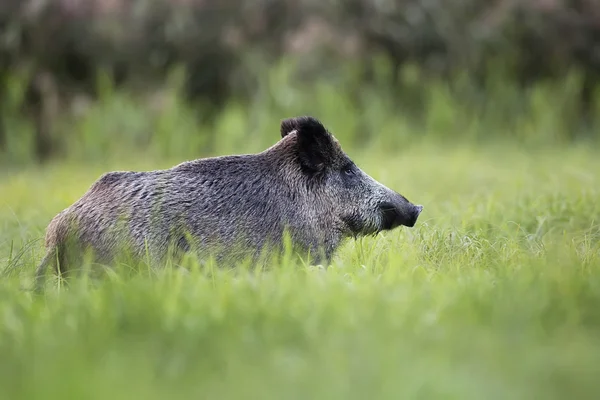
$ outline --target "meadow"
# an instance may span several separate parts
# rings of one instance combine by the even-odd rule
[[[94,286],[83,279],[67,288],[55,283],[40,297],[27,290],[42,254],[44,229],[53,216],[78,198],[105,171],[121,169],[147,170],[167,167],[200,154],[201,143],[177,103],[160,117],[155,129],[173,133],[156,136],[148,149],[137,151],[127,132],[144,131],[147,116],[125,97],[111,94],[72,129],[81,132],[78,155],[43,166],[26,163],[3,167],[0,182],[0,397],[4,399],[125,399],[204,398],[234,399],[530,399],[597,398],[600,391],[600,163],[594,143],[565,143],[548,132],[557,129],[556,104],[548,101],[540,112],[514,126],[511,134],[540,140],[477,139],[477,132],[499,131],[498,122],[472,119],[467,127],[453,122],[463,121],[464,111],[451,108],[451,99],[440,94],[428,105],[431,118],[423,130],[402,123],[403,119],[374,101],[366,110],[378,135],[367,145],[350,136],[353,119],[331,90],[314,101],[277,108],[264,106],[245,113],[233,104],[220,120],[213,155],[259,151],[278,140],[280,119],[307,112],[320,118],[340,140],[347,153],[369,174],[425,208],[416,226],[345,243],[330,267],[305,265],[290,256],[266,270],[191,268],[187,275],[172,269],[131,273],[118,269]],[[108,130],[122,130],[121,143],[106,140]],[[464,135],[444,136],[448,129]]]

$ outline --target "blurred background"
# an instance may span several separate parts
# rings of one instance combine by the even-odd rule
[[[600,0],[0,0],[0,399],[155,399],[176,398],[345,399],[537,399],[600,398],[600,383],[600,158],[596,155],[600,137]],[[279,141],[280,120],[299,115],[316,116],[333,132],[350,157],[371,176],[425,208],[415,227],[345,242],[329,269],[303,265],[285,257],[279,265],[236,271],[202,266],[197,273],[145,272],[127,264],[106,275],[107,281],[91,289],[87,277],[69,288],[51,281],[56,290],[39,297],[30,293],[34,271],[43,257],[45,229],[53,217],[81,197],[104,172],[167,168],[185,160],[208,156],[259,152]]]
[[[346,146],[369,146],[396,154],[423,140],[445,146],[460,143],[508,141],[524,146],[543,146],[595,140],[599,137],[600,29],[600,2],[596,0],[359,0],[336,1],[293,0],[2,0],[0,7],[0,165],[13,166],[70,158],[89,160],[144,154],[160,157],[195,157],[232,151],[256,152],[277,141],[280,119],[307,113],[320,118]]]

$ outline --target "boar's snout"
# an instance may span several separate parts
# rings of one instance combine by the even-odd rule
[[[390,230],[402,225],[409,227],[414,227],[420,214],[423,209],[423,205],[414,205],[400,195],[396,195],[392,201],[387,201],[380,203],[379,207],[382,217],[382,230]]]

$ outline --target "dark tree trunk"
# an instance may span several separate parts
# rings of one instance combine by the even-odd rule
[[[6,135],[4,123],[4,119],[2,114],[2,110],[0,110],[0,153],[5,152],[7,143],[6,142]]]
[[[53,121],[56,113],[57,97],[56,89],[51,75],[42,71],[38,73],[32,81],[28,91],[27,102],[28,113],[30,114],[34,123],[34,149],[37,162],[45,162],[53,153]]]

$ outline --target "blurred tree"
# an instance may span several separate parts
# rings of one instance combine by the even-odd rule
[[[326,2],[314,0],[256,0],[252,2],[236,0],[92,0],[83,3],[67,0],[3,0],[0,4],[0,79],[5,80],[13,76],[27,79],[23,110],[35,124],[35,153],[41,161],[52,155],[58,145],[55,129],[56,119],[68,113],[70,101],[81,93],[93,99],[99,95],[98,77],[101,72],[114,86],[150,94],[163,83],[168,72],[177,65],[185,68],[184,94],[203,122],[209,122],[230,98],[251,99],[256,88],[257,65],[267,67],[281,58],[292,55],[300,59],[304,79],[308,80],[341,63],[352,65],[363,72],[350,80],[357,89],[349,91],[356,97],[364,85],[373,85],[381,55],[390,63],[390,71],[384,78],[397,99],[418,103],[418,93],[401,87],[400,72],[406,64],[418,66],[420,76],[453,82],[460,74],[468,76],[476,89],[485,92],[487,76],[498,72],[524,89],[543,81],[558,81],[574,68],[581,73],[582,80],[577,108],[583,120],[592,121],[595,94],[600,77],[600,2],[593,0],[461,0],[449,2],[442,0],[357,0]],[[0,149],[6,146],[7,133],[2,122],[8,110],[0,104]],[[0,100],[8,99],[7,85],[0,85]]]

